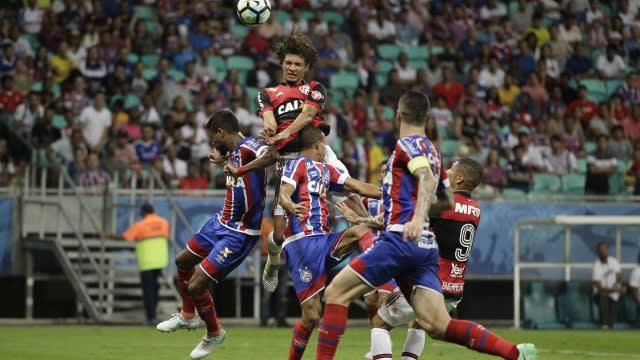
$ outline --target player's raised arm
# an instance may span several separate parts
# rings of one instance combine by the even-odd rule
[[[336,208],[339,209],[347,220],[354,225],[365,224],[372,228],[383,230],[382,214],[376,217],[370,216],[360,216],[347,205],[343,202],[336,204]]]
[[[378,199],[381,198],[381,188],[378,186],[373,184],[362,182],[356,179],[350,177],[346,177],[344,184],[344,190],[348,192],[355,193],[362,196],[370,198],[374,198]]]
[[[437,185],[436,180],[430,168],[429,162],[426,157],[416,157],[411,160],[408,165],[409,170],[418,181],[418,187],[416,205],[412,220],[407,223],[404,227],[403,238],[406,240],[418,240],[423,230],[425,220],[427,216],[429,208],[433,199],[433,195]]]
[[[260,137],[263,141],[276,134],[277,130],[277,122],[275,116],[273,112],[273,106],[269,97],[265,89],[261,89],[258,93],[256,98],[258,115],[260,116],[263,121],[264,128],[262,133]]]
[[[295,192],[295,187],[288,183],[283,182],[281,186],[278,202],[285,210],[292,214],[295,214],[298,219],[302,220],[306,209],[304,205],[294,203],[291,199],[291,195]]]

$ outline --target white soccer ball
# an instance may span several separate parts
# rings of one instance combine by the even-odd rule
[[[269,0],[239,0],[237,4],[237,14],[242,23],[246,25],[258,25],[266,22],[269,18],[271,14],[271,5]]]

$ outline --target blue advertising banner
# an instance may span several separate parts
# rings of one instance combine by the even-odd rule
[[[12,273],[12,246],[13,238],[12,234],[13,214],[13,208],[14,202],[12,197],[0,197],[0,274]]]
[[[560,215],[640,215],[640,206],[628,204],[569,203],[565,204],[526,203],[481,203],[481,222],[476,235],[468,271],[468,275],[513,275],[513,250],[514,228],[517,222],[525,219],[549,217]],[[522,231],[521,259],[532,261],[561,261],[564,253],[564,229],[558,226],[539,226]],[[578,226],[572,233],[572,261],[581,262],[591,262],[595,260],[595,247],[598,242],[604,241],[614,245],[614,226]],[[208,220],[210,216],[221,209],[223,202],[221,198],[195,198],[182,197],[175,199],[196,232]],[[635,228],[627,228],[622,233],[622,262],[634,262],[640,250],[640,225]],[[179,221],[175,224],[178,244],[183,247],[193,234]],[[118,211],[117,228],[119,232],[124,231],[129,225],[129,214],[124,208]],[[168,201],[156,198],[153,203],[157,213],[168,218],[170,214]],[[128,198],[118,199],[123,204],[128,203]],[[136,205],[136,215],[142,201]],[[611,253],[615,255],[612,246]]]

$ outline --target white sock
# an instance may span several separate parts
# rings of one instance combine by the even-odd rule
[[[425,331],[421,329],[408,329],[406,338],[402,353],[401,360],[414,360],[419,358],[424,348],[425,340]]]
[[[270,234],[269,232],[268,251],[268,255],[271,266],[276,265],[276,266],[280,264],[280,256],[282,248],[282,246],[276,244],[273,239],[273,232],[271,232]]]
[[[374,358],[377,356],[382,356],[377,358],[379,360],[392,359],[392,344],[390,334],[387,330],[379,328],[371,328],[371,352]]]

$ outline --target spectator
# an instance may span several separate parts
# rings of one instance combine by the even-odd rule
[[[82,129],[84,140],[91,151],[99,153],[107,139],[112,123],[112,115],[109,109],[105,108],[105,93],[99,90],[94,97],[94,104],[83,109],[79,119]]]
[[[33,35],[37,35],[40,33],[44,19],[45,11],[36,6],[37,0],[28,0],[26,6],[21,9],[18,15],[19,21],[23,28],[26,33]]]
[[[90,99],[86,92],[87,85],[83,77],[84,76],[76,76],[73,83],[73,88],[69,91],[64,94],[64,103],[63,103],[66,108],[71,109],[74,117],[80,116],[82,111],[89,106]]]
[[[427,67],[423,68],[418,71],[418,77],[422,71],[423,75],[423,78],[421,82],[417,82],[426,85],[426,90],[430,91],[434,87],[443,80],[442,72],[442,66],[437,55],[433,54],[429,58]]]
[[[341,62],[339,54],[335,50],[331,48],[331,38],[327,35],[322,38],[322,47],[318,49],[317,74],[318,79],[322,83],[329,84],[329,80],[331,75],[339,71],[341,67]]]
[[[114,153],[114,157],[128,165],[132,165],[138,161],[138,159],[134,145],[130,143],[130,141],[127,132],[123,130],[117,130],[117,139],[115,143]]]
[[[598,259],[594,263],[592,274],[594,301],[599,308],[600,316],[600,322],[603,329],[613,328],[615,322],[617,317],[617,303],[620,296],[625,290],[621,282],[621,276],[619,263],[615,257],[609,255],[609,248],[606,243],[600,242],[597,246]]]
[[[576,43],[581,42],[583,38],[583,34],[581,29],[576,23],[575,15],[571,14],[568,14],[563,22],[559,26],[559,31],[558,38],[571,43]]]
[[[549,31],[550,39],[548,43],[551,47],[552,51],[552,56],[561,60],[562,65],[564,65],[565,60],[570,56],[573,50],[570,42],[567,41],[559,36],[559,28],[557,24],[555,24],[550,27]]]
[[[22,93],[15,89],[13,77],[11,75],[7,75],[2,78],[2,90],[0,93],[0,110],[3,110],[4,112],[11,113],[15,112],[19,105],[24,101],[24,97]]]
[[[609,177],[617,172],[617,159],[610,154],[608,147],[608,137],[604,136],[599,136],[597,140],[597,147],[594,153],[590,154],[586,157],[587,165],[587,171],[585,185],[585,193],[589,195],[605,195],[609,194]]]
[[[470,28],[466,38],[460,45],[460,49],[462,53],[463,57],[466,61],[473,61],[479,56],[482,45],[477,39],[477,34],[474,28]]]
[[[272,84],[272,80],[271,75],[269,71],[269,64],[266,57],[258,56],[257,59],[256,66],[247,73],[246,85],[260,88],[264,88]],[[252,101],[254,99],[249,99]]]
[[[597,19],[592,22],[588,34],[588,45],[592,48],[606,48],[608,44],[608,40],[606,35],[605,30],[602,25],[600,20]]]
[[[395,23],[395,29],[396,45],[403,46],[417,46],[419,41],[420,33],[419,29],[415,27],[415,25],[409,22],[408,14],[407,10],[402,10],[399,15],[398,19]]]
[[[474,137],[480,134],[480,130],[482,126],[482,121],[476,109],[473,104],[472,100],[466,98],[463,102],[463,110],[461,114],[454,119],[454,135],[456,139],[471,142]]]
[[[485,88],[489,88],[493,87],[498,88],[502,87],[504,84],[505,72],[500,67],[499,59],[495,56],[491,56],[489,62],[489,66],[484,68],[480,72],[478,82],[479,85]]]
[[[139,108],[140,118],[140,122],[143,124],[150,124],[159,125],[161,121],[160,116],[158,111],[155,107],[152,100],[151,96],[148,94],[143,95],[141,100],[141,104]]]
[[[85,61],[87,56],[87,49],[81,46],[81,42],[80,35],[77,29],[71,31],[66,55],[69,60],[77,67]]]
[[[488,0],[486,4],[481,7],[479,13],[479,18],[484,22],[490,22],[497,21],[507,16],[506,7],[498,6],[497,4],[497,0]]]
[[[640,102],[640,93],[639,89],[640,85],[640,76],[636,73],[631,73],[626,76],[625,82],[621,83],[615,91],[615,95],[619,95],[627,106],[631,106],[632,104]]]
[[[417,77],[417,73],[416,69],[411,66],[408,61],[409,60],[407,55],[405,52],[401,52],[398,57],[398,61],[395,65],[395,69],[397,70],[398,78],[399,81],[402,86],[409,87],[416,83]]]
[[[180,83],[180,84],[184,90],[189,92],[193,99],[197,99],[204,93],[205,89],[205,83],[201,77],[196,73],[195,68],[195,61],[190,61],[185,64],[184,72],[185,76]]]
[[[640,254],[639,252],[636,266],[631,273],[629,283],[632,298],[636,305],[636,321],[635,326],[640,329]]]
[[[51,149],[53,153],[53,157],[59,162],[63,164],[69,164],[73,162],[75,158],[75,149],[81,149],[86,157],[88,150],[83,142],[82,134],[80,130],[74,130],[70,127],[61,132],[62,137],[51,144]]]
[[[93,88],[97,88],[103,81],[107,74],[107,68],[104,62],[100,61],[98,50],[95,46],[89,49],[86,60],[81,63],[79,68],[81,73],[89,82]]]
[[[13,75],[15,71],[17,59],[14,52],[13,43],[6,43],[3,47],[2,57],[0,59],[0,75]]]
[[[539,117],[539,114],[530,94],[527,92],[521,92],[518,96],[514,102],[513,107],[511,111],[511,119],[520,122],[520,124],[530,129],[534,127]]]
[[[73,160],[67,166],[67,172],[70,178],[77,184],[79,184],[79,177],[87,168],[87,157],[88,153],[85,148],[80,147],[76,147],[72,149],[73,153]]]
[[[631,35],[624,40],[622,47],[629,61],[629,65],[633,67],[637,67],[640,63],[640,24],[636,24],[630,28]]]
[[[500,103],[508,108],[512,107],[515,100],[520,93],[520,88],[514,84],[513,80],[513,76],[511,74],[507,73],[504,78],[503,86],[498,88],[498,92]]]
[[[617,122],[610,111],[609,104],[605,102],[598,103],[598,111],[597,115],[592,118],[589,124],[588,132],[590,133],[592,137],[596,137],[600,135],[609,135],[609,127]]]
[[[487,162],[488,154],[488,149],[483,146],[482,137],[476,134],[472,139],[469,145],[469,152],[466,157],[472,159],[480,164],[483,164]]]
[[[586,86],[580,86],[578,92],[578,98],[570,103],[568,109],[568,113],[570,116],[574,116],[578,117],[585,126],[589,125],[591,120],[595,117],[598,111],[598,107],[595,102],[587,98],[588,92]]]
[[[31,131],[31,140],[34,147],[49,152],[51,144],[61,139],[62,135],[61,131],[57,128],[53,126],[53,122],[54,110],[50,108],[44,111],[44,115],[38,118],[37,119]]]
[[[622,78],[626,69],[626,65],[624,61],[621,56],[617,54],[616,46],[610,44],[607,48],[605,55],[600,55],[597,60],[596,68],[600,77],[605,80]]]
[[[532,22],[533,14],[532,8],[526,0],[518,0],[518,6],[515,11],[511,12],[510,18],[514,31],[519,33],[523,33],[530,27]]]
[[[445,99],[443,96],[439,96],[434,99],[434,103],[430,110],[430,116],[433,121],[439,126],[444,128],[448,128],[453,125],[453,115],[451,111],[447,107]]]
[[[436,97],[441,95],[446,101],[447,106],[450,110],[454,110],[458,105],[465,94],[464,87],[458,82],[453,80],[452,77],[451,68],[444,66],[442,72],[442,82],[436,85],[433,89],[432,96]]]
[[[520,81],[524,82],[528,75],[536,70],[536,64],[535,57],[533,56],[529,47],[525,41],[521,41],[518,43],[519,49],[519,54],[515,58],[516,63],[516,67]]]
[[[563,176],[578,170],[575,155],[567,150],[564,141],[560,135],[555,134],[551,136],[551,151],[544,154],[544,159],[547,172],[554,175]]]
[[[586,49],[584,45],[578,44],[577,43],[575,53],[569,57],[565,66],[565,71],[570,74],[577,78],[578,80],[592,76],[594,74],[593,63],[592,59],[587,55]]]
[[[101,168],[105,170],[109,175],[111,179],[115,182],[122,182],[125,176],[126,172],[129,168],[128,162],[118,157],[118,144],[116,140],[112,140],[107,143],[106,150],[106,156],[102,159],[100,164]]]
[[[190,144],[192,158],[199,161],[207,159],[212,150],[209,144],[209,140],[206,132],[203,127],[198,126],[194,112],[190,112],[187,117],[186,124],[180,128],[181,132],[181,137]],[[254,131],[260,131],[255,125],[253,128]],[[232,98],[233,101],[236,98]],[[253,123],[257,125],[257,122]]]
[[[640,143],[640,103],[636,103],[632,106],[630,115],[624,118],[621,123],[624,128],[624,132],[631,142],[636,144]]]
[[[188,37],[188,41],[190,45],[193,50],[199,53],[203,50],[210,48],[212,48],[213,40],[207,32],[207,23],[204,19],[197,22],[195,29],[195,31],[189,33]]]
[[[13,178],[16,174],[16,167],[14,163],[13,159],[10,153],[9,154],[8,141],[4,138],[0,138],[0,187],[4,187],[9,186],[12,182]]]
[[[169,145],[166,149],[166,153],[163,159],[162,167],[163,169],[163,178],[168,179],[172,187],[176,187],[181,179],[187,176],[187,163],[181,159],[177,158],[177,152],[175,146]]]
[[[70,74],[72,70],[76,68],[77,64],[73,63],[68,57],[68,46],[66,42],[62,41],[59,45],[57,53],[50,58],[49,63],[53,76],[54,82],[59,84],[66,80]]]
[[[33,71],[28,68],[25,59],[18,59],[16,62],[16,69],[14,73],[14,83],[15,87],[20,93],[25,94],[31,91],[35,81],[33,75]]]
[[[544,106],[549,100],[549,96],[544,84],[541,80],[541,73],[533,72],[529,74],[527,85],[522,87],[522,92],[526,92],[530,95],[534,105],[536,113],[541,113]]]
[[[488,153],[486,162],[484,166],[483,178],[483,182],[497,189],[503,189],[507,184],[507,176],[506,171],[500,164],[500,158],[498,150],[494,149],[490,149]]]
[[[279,21],[278,22],[278,17],[275,9],[272,9],[272,13],[268,21],[258,27],[258,31],[260,35],[264,37],[270,41],[280,38],[284,33],[283,28]],[[331,26],[331,22],[329,22],[329,29]]]
[[[540,150],[537,146],[531,145],[530,133],[524,131],[520,131],[518,135],[519,142],[519,146],[523,149],[522,164],[526,166],[532,170],[536,172],[540,172],[545,170],[545,166],[544,161],[542,154]]]
[[[298,31],[303,32],[301,33],[306,33],[308,29],[308,25],[307,21],[302,18],[301,13],[301,8],[293,8],[291,14],[291,18],[286,21],[283,26],[283,34],[289,34],[294,28]]]
[[[495,41],[491,45],[490,51],[491,55],[498,58],[499,62],[507,64],[511,62],[513,54],[511,46],[507,40],[505,32],[502,28],[497,28],[495,35]]]
[[[187,176],[181,179],[179,183],[178,188],[182,190],[200,189],[204,190],[208,189],[208,182],[206,178],[200,174],[199,169],[197,164],[193,163],[189,163],[188,166]]]
[[[517,189],[528,192],[533,181],[533,173],[529,167],[525,165],[522,160],[525,150],[522,145],[518,145],[513,148],[514,160],[510,161],[507,170],[508,187]]]
[[[634,150],[630,140],[625,137],[623,126],[616,125],[611,129],[612,137],[609,141],[608,147],[610,155],[620,161],[626,163],[632,159],[633,154]]]
[[[160,144],[154,139],[154,134],[155,130],[153,125],[149,124],[143,125],[142,138],[135,143],[135,148],[137,156],[140,162],[147,164],[151,164],[154,159],[158,157],[162,154],[162,148]]]
[[[215,80],[217,75],[217,71],[215,66],[209,66],[209,58],[211,53],[211,49],[202,49],[198,54],[198,58],[195,62],[195,74],[205,82],[205,83],[211,80]]]
[[[40,94],[32,92],[27,95],[27,100],[18,106],[15,112],[14,123],[14,127],[17,133],[27,138],[31,133],[33,127],[37,119],[44,117],[45,112],[43,107],[40,102]]]
[[[91,151],[87,157],[86,166],[86,170],[80,173],[77,178],[77,185],[89,190],[94,194],[98,194],[105,190],[110,183],[111,179],[108,173],[100,167],[99,155]]]
[[[537,13],[533,15],[531,27],[525,32],[525,36],[528,34],[534,34],[536,38],[538,46],[542,46],[550,40],[550,35],[547,28],[543,27],[542,24],[543,17],[542,13]]]
[[[375,18],[369,19],[367,23],[367,33],[371,41],[375,41],[379,43],[395,43],[396,27],[395,29],[394,23],[387,18],[387,12],[383,11],[377,11]]]

